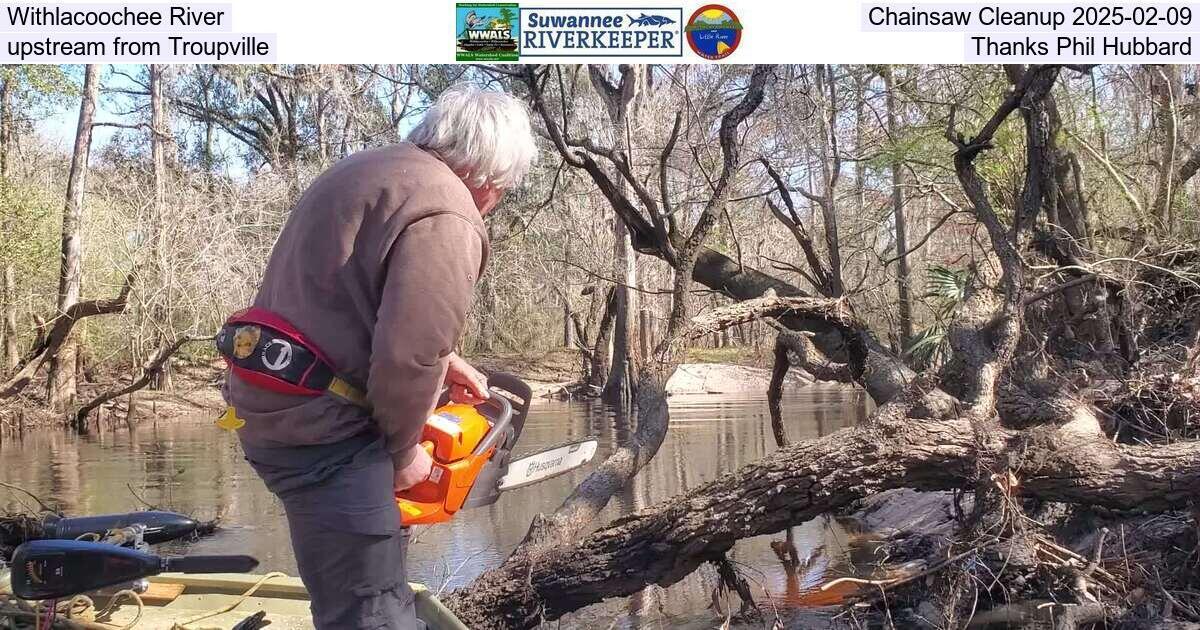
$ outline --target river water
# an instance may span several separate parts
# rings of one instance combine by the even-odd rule
[[[235,436],[214,426],[208,417],[143,424],[134,430],[77,437],[63,433],[38,432],[0,444],[0,478],[59,504],[70,515],[133,511],[150,504],[207,519],[220,515],[223,528],[214,535],[189,544],[187,553],[247,553],[261,560],[260,571],[296,572],[282,508],[244,461]],[[671,398],[671,428],[658,454],[632,484],[612,500],[600,521],[649,506],[769,454],[775,449],[765,398],[760,395],[682,395]],[[486,568],[496,565],[522,539],[534,514],[552,511],[587,472],[587,467],[561,477],[507,493],[493,506],[460,512],[451,522],[417,530],[410,551],[411,578],[436,589],[461,587]],[[786,572],[770,542],[783,540],[783,534],[740,541],[730,556],[750,581],[757,597],[769,592],[776,606],[787,608],[821,603],[811,590],[823,579],[855,571],[854,567],[869,561],[869,548],[847,523],[824,517],[793,529],[792,535],[803,569]],[[564,620],[560,628],[614,628],[717,627],[724,614],[713,607],[714,572],[706,567],[670,588],[651,587],[636,596],[591,607]],[[540,402],[532,407],[517,454],[589,436],[600,438],[597,461],[631,434],[630,421],[592,402]],[[867,412],[863,393],[842,386],[814,385],[788,393],[782,401],[790,439],[820,436],[863,421]],[[29,511],[16,495],[0,489],[0,512]]]

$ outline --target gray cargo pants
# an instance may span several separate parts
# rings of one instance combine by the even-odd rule
[[[414,595],[406,579],[407,529],[400,528],[400,516],[394,500],[392,460],[379,439],[353,455],[351,460],[334,468],[322,481],[278,493],[284,505],[300,576],[310,594],[313,620],[316,630],[425,630],[425,624],[415,618]]]

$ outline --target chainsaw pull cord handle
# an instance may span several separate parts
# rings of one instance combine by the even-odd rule
[[[491,428],[487,434],[479,443],[473,451],[473,455],[481,455],[497,445],[499,441],[505,434],[512,421],[513,411],[510,401],[504,396],[493,390],[491,396],[477,406],[489,406],[498,408],[498,414]]]

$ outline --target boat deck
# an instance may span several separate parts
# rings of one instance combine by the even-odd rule
[[[164,574],[148,578],[151,587],[143,597],[144,608],[135,630],[172,630],[178,623],[191,630],[229,629],[256,612],[265,611],[270,630],[312,630],[307,592],[299,578],[288,576],[275,576],[263,581],[263,575],[229,574]],[[468,630],[423,585],[413,584],[418,616],[426,622],[430,630]],[[124,599],[115,613],[104,622],[120,627],[129,624],[137,617],[137,605]],[[243,595],[261,581],[261,585],[248,597]],[[232,606],[232,610],[199,618]]]

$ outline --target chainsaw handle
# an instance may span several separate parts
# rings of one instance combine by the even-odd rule
[[[502,372],[492,372],[487,374],[487,382],[493,393],[499,390],[504,393],[513,408],[513,417],[511,422],[515,438],[522,433],[531,402],[532,396],[532,389],[517,376]]]
[[[473,455],[480,456],[496,446],[511,424],[513,413],[512,405],[506,397],[494,390],[489,398],[481,402],[478,406],[489,406],[497,408],[496,419],[488,433],[479,443],[473,451]]]

